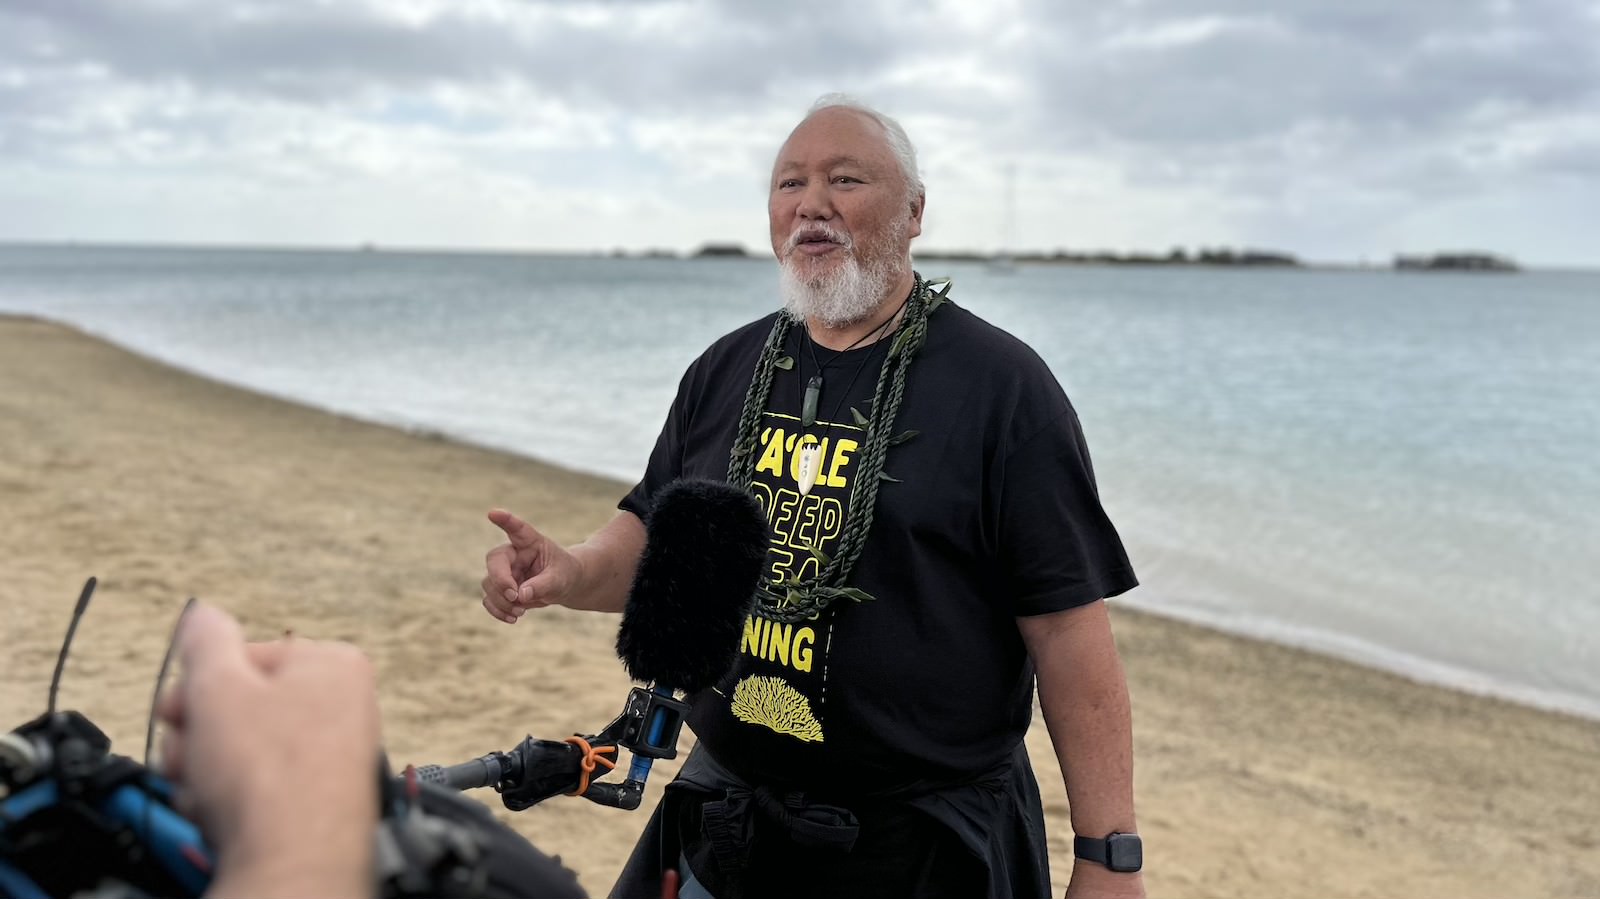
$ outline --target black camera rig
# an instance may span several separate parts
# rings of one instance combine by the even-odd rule
[[[573,874],[497,820],[480,804],[461,796],[459,791],[492,786],[508,809],[519,812],[556,795],[579,795],[604,806],[638,809],[652,760],[673,758],[687,707],[664,689],[633,688],[620,715],[599,733],[556,741],[527,737],[512,749],[451,766],[409,767],[397,777],[379,760],[381,809],[376,842],[375,895],[460,897],[583,896]],[[172,787],[147,762],[115,754],[105,733],[79,711],[56,711],[56,696],[69,647],[97,582],[90,577],[79,598],[52,679],[46,713],[0,736],[0,896],[12,899],[200,897],[211,882],[214,856],[198,828],[174,808]],[[615,767],[619,748],[635,755],[626,779],[619,784],[599,781]]]

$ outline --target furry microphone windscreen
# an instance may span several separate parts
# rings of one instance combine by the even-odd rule
[[[732,668],[767,553],[769,529],[760,504],[745,491],[721,482],[685,479],[671,483],[658,494],[648,515],[646,544],[626,604],[617,639],[617,652],[630,676],[636,681],[679,689],[689,693],[711,687]]]

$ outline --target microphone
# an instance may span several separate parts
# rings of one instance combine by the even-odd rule
[[[449,767],[430,765],[415,769],[415,780],[465,790],[493,785],[507,808],[518,812],[560,793],[581,796],[603,806],[637,810],[653,760],[675,758],[678,735],[690,706],[674,697],[677,689],[689,695],[714,686],[734,665],[767,554],[768,526],[762,507],[749,493],[724,483],[683,478],[660,490],[646,517],[646,541],[623,612],[615,648],[631,678],[653,686],[632,688],[621,714],[598,734],[558,742],[527,737],[515,748]],[[601,783],[591,777],[604,777],[618,746],[633,752],[633,762],[624,783]]]
[[[768,547],[768,525],[759,503],[748,492],[721,482],[685,479],[671,483],[659,493],[647,517],[647,541],[623,613],[616,644],[617,652],[632,680],[675,687],[690,694],[713,686],[734,664],[745,621],[750,613]]]
[[[635,753],[625,784],[594,784],[589,793],[610,786],[620,794],[614,798],[620,807],[635,808],[654,759],[675,757],[677,737],[689,706],[673,697],[676,690],[690,695],[713,686],[734,666],[745,622],[753,608],[755,593],[767,555],[769,535],[765,513],[748,492],[721,482],[683,478],[664,487],[653,502],[646,521],[647,539],[626,603],[615,646],[631,679],[652,685],[650,690],[635,688],[623,717],[638,723],[618,742]],[[584,795],[606,805],[614,804],[603,789],[599,795]]]

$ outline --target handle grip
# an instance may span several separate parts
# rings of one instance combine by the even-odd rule
[[[416,767],[416,775],[421,782],[430,783],[461,791],[499,785],[504,780],[507,772],[503,754],[492,753],[476,759],[447,767],[433,764]]]

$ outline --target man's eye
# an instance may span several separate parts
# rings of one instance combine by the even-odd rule
[[[837,176],[833,179],[835,183],[844,183],[857,184],[862,183],[860,180],[852,176]]]
[[[800,182],[795,179],[786,179],[778,182],[777,187],[780,189],[788,189],[799,186]]]

